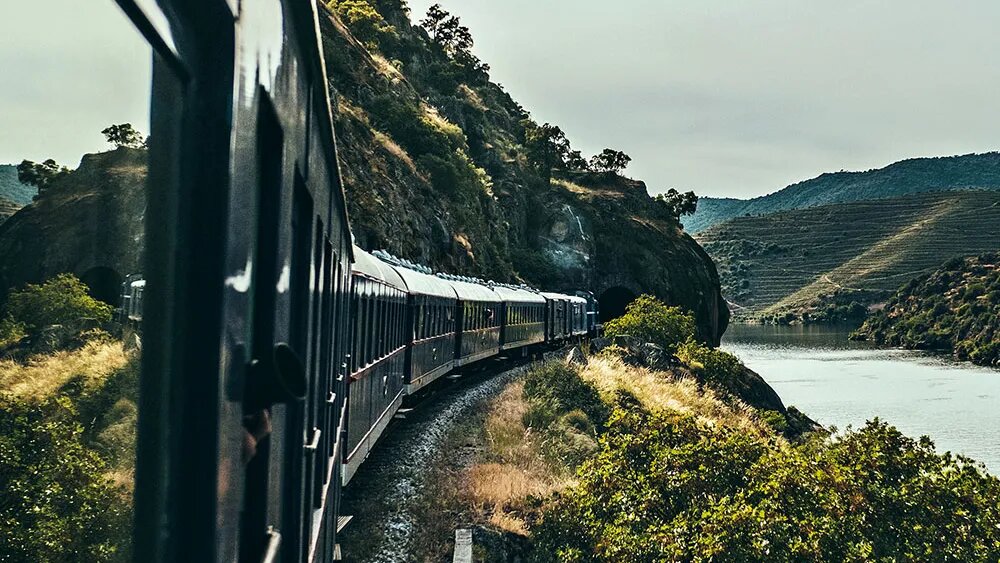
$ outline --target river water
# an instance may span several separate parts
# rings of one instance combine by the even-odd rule
[[[987,369],[920,352],[882,349],[848,340],[849,327],[732,325],[722,342],[722,348],[736,355],[771,384],[787,405],[793,405],[824,426],[843,429],[850,425],[857,427],[878,416],[912,437],[927,435],[934,441],[939,452],[948,451],[968,456],[985,464],[992,473],[1000,473],[1000,370]]]

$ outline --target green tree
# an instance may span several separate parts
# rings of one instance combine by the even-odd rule
[[[36,199],[42,195],[43,191],[47,190],[52,182],[65,175],[71,173],[68,168],[60,165],[52,159],[47,159],[41,163],[37,163],[28,160],[24,160],[17,166],[18,180],[23,184],[30,185],[38,188],[38,195]]]
[[[70,332],[78,332],[84,330],[89,325],[97,325],[109,322],[112,317],[112,307],[89,296],[87,286],[71,274],[61,274],[40,285],[27,285],[24,289],[12,292],[7,300],[5,322],[19,327],[27,334],[33,334],[46,327],[54,325],[62,325]]]
[[[387,22],[381,13],[366,0],[335,0],[327,3],[327,7],[339,15],[341,19],[356,37],[364,43],[371,50],[377,50],[384,41],[398,39],[398,34],[396,28]]]
[[[656,195],[654,199],[666,216],[678,221],[681,216],[694,214],[697,209],[699,197],[692,191],[681,193],[672,188],[665,193]]]
[[[591,160],[591,168],[596,172],[601,172],[615,174],[620,174],[628,165],[632,160],[630,156],[623,152],[608,148],[603,150],[600,154],[594,156]]]
[[[566,162],[572,155],[570,143],[564,132],[557,126],[546,123],[540,126],[529,119],[522,122],[525,129],[525,147],[531,160],[537,167],[539,172],[547,182],[551,180],[553,170],[566,168]]]
[[[135,149],[146,148],[146,146],[143,135],[138,131],[129,123],[113,125],[106,128],[101,132],[105,137],[108,142],[118,148],[126,147]]]
[[[651,295],[642,295],[627,306],[625,314],[604,324],[605,335],[609,337],[628,335],[659,346],[670,353],[676,353],[680,345],[695,337],[696,326],[693,316],[678,307],[671,307]]]
[[[106,476],[107,465],[82,442],[83,428],[79,423],[74,405],[68,397],[51,398],[41,402],[28,401],[0,394],[0,496],[0,552],[4,561],[28,562],[43,561],[101,561],[124,560],[130,535],[130,516],[128,492],[115,487]]]

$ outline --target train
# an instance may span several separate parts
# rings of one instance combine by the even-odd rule
[[[150,129],[141,275],[128,276],[122,286],[121,321],[142,328],[132,558],[144,562],[323,562],[339,559],[338,533],[346,521],[340,506],[343,488],[365,470],[363,463],[405,399],[449,373],[498,356],[524,355],[595,333],[599,316],[595,299],[585,292],[557,293],[439,273],[380,251],[369,253],[355,246],[341,178],[328,76],[318,27],[324,4],[307,0],[115,0],[151,52]]]

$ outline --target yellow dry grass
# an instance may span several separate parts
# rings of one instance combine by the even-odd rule
[[[513,382],[489,406],[485,423],[486,448],[479,460],[466,470],[462,480],[463,494],[483,522],[496,528],[522,535],[529,533],[524,514],[529,511],[527,501],[530,497],[543,498],[571,486],[576,482],[573,469],[551,464],[543,454],[545,436],[525,426],[524,419],[531,406],[524,395],[524,382]],[[758,418],[754,409],[741,403],[724,402],[710,389],[700,389],[693,378],[626,365],[619,358],[598,356],[589,358],[588,365],[581,370],[581,377],[595,385],[608,401],[617,391],[628,391],[649,409],[666,409],[694,415],[706,425],[725,426],[767,437],[773,436],[773,431]]]
[[[380,131],[372,129],[375,141],[388,153],[401,161],[415,174],[419,173],[414,162],[409,154],[394,140],[386,134]]]
[[[709,388],[700,388],[693,378],[626,365],[618,358],[611,356],[590,357],[588,364],[581,372],[581,377],[594,384],[603,395],[609,397],[621,389],[633,394],[646,408],[671,410],[696,416],[701,422],[714,426],[725,426],[755,433],[761,436],[773,436],[773,431],[756,415],[756,410],[740,402],[724,402]]]
[[[121,341],[94,340],[78,349],[70,351],[61,351],[48,355],[34,357],[23,363],[7,360],[0,361],[0,392],[7,392],[19,397],[28,397],[41,398],[52,394],[76,376],[83,376],[87,383],[97,382],[124,366],[128,360],[128,355]]]
[[[573,483],[572,475],[563,468],[553,467],[542,456],[541,438],[524,425],[523,419],[529,408],[522,382],[515,382],[507,387],[490,405],[485,424],[487,448],[486,459],[472,465],[466,472],[466,493],[472,506],[482,515],[483,520],[500,529],[519,534],[527,533],[526,524],[520,515],[520,508],[529,497],[544,497]]]

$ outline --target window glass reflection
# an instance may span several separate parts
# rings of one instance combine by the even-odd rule
[[[0,289],[0,483],[0,552],[10,561],[118,561],[130,558],[139,368],[142,351],[147,153],[153,139],[147,138],[152,53],[147,45],[111,0],[90,3],[82,11],[77,1],[8,2],[0,12],[9,24],[0,38],[0,68],[4,68],[0,98]]]

